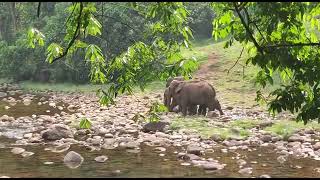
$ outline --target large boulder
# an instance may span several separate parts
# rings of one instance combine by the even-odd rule
[[[81,155],[76,152],[72,151],[71,151],[69,152],[68,152],[66,156],[65,155],[63,162],[64,160],[64,162],[68,167],[73,169],[79,167],[82,163],[84,159]]]
[[[164,132],[168,129],[169,123],[167,122],[150,122],[146,124],[143,127],[142,131],[145,132],[158,132],[156,131]]]
[[[42,138],[46,140],[58,140],[64,138],[73,138],[73,134],[69,127],[65,125],[61,124],[55,124],[51,126],[46,130],[42,131],[41,134]]]

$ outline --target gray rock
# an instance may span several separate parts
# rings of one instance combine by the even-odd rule
[[[55,153],[59,153],[67,151],[70,147],[70,144],[63,144],[59,145],[55,147],[54,147],[50,150]]]
[[[25,149],[17,147],[14,148],[10,151],[14,154],[20,154],[26,151],[25,150]]]
[[[0,121],[10,121],[11,122],[15,120],[13,117],[9,117],[8,115],[4,115],[0,117]]]
[[[316,151],[320,149],[320,142],[318,142],[313,145],[313,149]]]
[[[66,156],[65,155],[63,162],[64,160],[64,164],[70,168],[74,169],[75,168],[76,168],[80,166],[84,160],[84,158],[79,154],[73,151],[69,151],[71,152],[68,152]]]
[[[165,132],[167,128],[169,125],[169,123],[167,122],[152,122],[145,124],[143,127],[142,131],[145,132],[152,132],[150,131],[155,132],[159,131],[161,132]]]
[[[304,137],[297,134],[294,134],[288,138],[288,142],[294,142],[295,141],[304,142]]]
[[[124,142],[120,143],[120,147],[122,147],[128,149],[135,149],[139,147],[140,143],[138,141],[135,141],[131,142]]]
[[[101,127],[98,131],[98,135],[101,135],[102,136],[110,132],[106,129],[107,128]]]
[[[260,140],[264,142],[268,142],[272,141],[272,136],[270,135],[265,135],[261,136]]]
[[[166,148],[162,147],[156,147],[154,150],[157,152],[162,152],[166,151]]]
[[[106,162],[104,161],[108,160],[108,157],[106,156],[99,156],[94,159],[94,160],[101,163]]]
[[[7,96],[7,93],[3,92],[0,92],[0,98]]]
[[[55,124],[51,126],[50,125],[49,129],[42,131],[41,134],[42,138],[46,140],[58,140],[64,138],[72,138],[74,137],[72,132],[69,127],[63,124]]]
[[[252,174],[252,168],[251,167],[247,167],[247,168],[240,169],[238,172],[241,174],[245,175],[249,175]]]
[[[189,144],[191,145],[188,145],[187,149],[187,153],[198,155],[201,155],[201,151],[205,150],[203,148],[199,146],[194,144]]]
[[[203,169],[208,170],[220,170],[224,168],[224,165],[220,164],[216,162],[206,162],[201,165]]]

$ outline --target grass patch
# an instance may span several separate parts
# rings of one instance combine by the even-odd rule
[[[260,120],[246,119],[238,119],[240,120],[235,120],[230,122],[229,125],[231,127],[236,127],[244,129],[250,129],[256,126],[262,122]]]
[[[173,120],[170,125],[170,129],[175,130],[183,129],[187,129],[196,130],[202,137],[207,138],[211,137],[213,134],[218,135],[223,139],[233,138],[244,139],[250,135],[250,133],[247,129],[241,128],[238,133],[236,133],[229,127],[228,126],[224,127],[210,126],[208,122],[209,120],[208,118],[200,117],[188,117],[182,118],[184,117],[180,117],[178,118]]]
[[[283,137],[284,138],[286,138],[290,136],[297,131],[303,129],[309,129],[320,130],[320,124],[317,123],[319,122],[311,121],[313,122],[308,122],[308,124],[304,125],[304,123],[302,121],[298,122],[290,120],[282,120],[284,121],[279,121],[274,124],[271,126],[264,129],[266,132],[270,132],[270,133],[279,135]]]
[[[11,83],[13,81],[7,78],[0,78],[0,84],[5,83]]]

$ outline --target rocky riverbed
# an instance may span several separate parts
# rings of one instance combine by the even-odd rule
[[[0,89],[0,142],[1,154],[0,163],[14,164],[23,161],[25,166],[21,167],[28,169],[27,164],[33,162],[33,167],[39,168],[43,166],[54,167],[47,175],[51,174],[58,177],[77,177],[84,174],[79,170],[87,172],[91,169],[91,177],[119,176],[124,177],[179,177],[183,176],[200,177],[235,177],[239,176],[250,177],[298,177],[303,172],[308,172],[301,177],[316,177],[320,171],[318,167],[320,158],[320,133],[312,129],[303,129],[286,138],[266,132],[264,128],[284,118],[291,118],[287,115],[280,115],[275,118],[270,117],[263,111],[252,108],[234,107],[227,104],[222,104],[225,115],[219,116],[212,111],[207,119],[209,125],[213,127],[221,127],[228,122],[244,118],[256,120],[261,118],[261,123],[250,129],[250,136],[246,138],[235,137],[223,140],[218,134],[204,138],[196,131],[185,129],[173,130],[169,128],[172,121],[182,115],[174,113],[162,113],[160,123],[149,123],[135,120],[135,115],[139,113],[146,113],[154,101],[162,101],[162,93],[152,93],[132,96],[124,95],[116,99],[116,104],[106,107],[101,107],[96,96],[92,94],[46,92],[45,96],[40,94],[23,93],[17,85],[7,84],[1,84]],[[24,170],[20,171],[9,165],[6,169],[0,170],[0,176],[19,177],[46,177],[42,170],[37,173],[27,175]],[[91,120],[93,126],[89,129],[79,129],[80,118],[87,118]],[[101,164],[111,163],[117,167],[113,169],[110,167],[103,169]],[[150,165],[148,174],[140,171],[147,166],[142,163]],[[76,170],[77,174],[69,174],[65,167]],[[240,133],[235,127],[235,134]],[[19,109],[23,109],[23,114]],[[175,173],[180,170],[180,174]]]

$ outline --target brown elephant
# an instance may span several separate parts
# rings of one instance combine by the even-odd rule
[[[224,114],[223,113],[221,109],[220,103],[217,104],[218,100],[216,98],[216,94],[214,88],[208,83],[204,81],[197,80],[189,81],[177,81],[173,80],[170,85],[169,88],[169,94],[173,97],[173,101],[174,101],[181,107],[181,111],[185,117],[188,109],[198,105],[200,105],[200,112],[202,113],[206,112],[202,109],[207,106],[211,112],[212,111],[217,108],[222,116]]]
[[[166,87],[169,87],[170,83],[174,80],[183,81],[185,80],[183,76],[179,76],[177,77],[171,78],[173,77],[168,78],[166,85]]]

